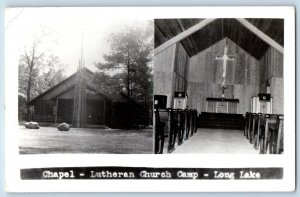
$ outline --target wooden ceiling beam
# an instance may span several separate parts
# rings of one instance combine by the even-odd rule
[[[174,44],[175,44],[179,42],[192,34],[200,30],[207,25],[212,22],[216,20],[216,18],[209,18],[201,21],[197,24],[193,26],[179,34],[169,40],[158,47],[154,49],[154,55],[155,55],[166,49]]]
[[[269,45],[273,47],[283,54],[284,52],[284,48],[274,40],[267,35],[252,24],[247,20],[243,18],[236,18],[237,22],[238,21],[244,26],[257,36],[264,41]]]
[[[180,27],[182,32],[183,32],[187,29],[185,29],[183,24],[182,23],[180,19],[177,19],[177,21]],[[195,52],[196,49],[195,49],[194,48],[190,38],[191,37],[187,38],[187,40],[191,48],[192,49],[193,49],[195,50],[192,50],[193,52],[194,54]],[[185,49],[186,51],[188,50],[186,49]],[[197,44],[196,47],[198,46]]]

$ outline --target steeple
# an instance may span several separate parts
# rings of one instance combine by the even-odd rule
[[[73,127],[85,127],[86,125],[86,83],[84,67],[83,38],[83,34],[82,32],[81,47],[81,57],[80,57],[78,69],[76,75],[76,80],[74,92],[74,98],[73,117]]]

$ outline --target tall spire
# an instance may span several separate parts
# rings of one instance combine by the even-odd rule
[[[80,68],[83,68],[84,66],[84,55],[83,50],[84,50],[83,46],[84,36],[84,32],[82,32],[81,39],[81,62],[80,60],[81,63]]]
[[[74,98],[73,117],[73,127],[85,127],[86,125],[86,81],[84,72],[83,67],[84,67],[83,44],[83,34],[82,32],[81,45],[81,54],[80,56],[78,70],[76,76],[76,80],[74,92]]]

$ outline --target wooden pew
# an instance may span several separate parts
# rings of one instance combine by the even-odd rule
[[[274,130],[276,126],[277,118],[278,120],[278,115],[274,114],[265,114],[264,117],[265,117],[264,124],[261,130],[260,148],[260,152],[261,154],[265,154],[269,152],[270,152],[270,143],[272,132],[272,130]]]
[[[270,140],[268,146],[269,144],[269,153],[272,154],[281,154],[283,151],[283,122],[284,118],[283,115],[279,115],[278,114],[276,123],[275,128],[270,128],[270,132],[269,130],[270,136]]]
[[[195,119],[194,117],[195,125],[194,123],[195,127],[195,133],[197,133],[198,125],[198,112],[195,108]]]
[[[247,112],[245,116],[246,124],[245,123],[244,135],[246,136],[250,143],[253,143],[254,148],[259,150],[259,154],[281,154],[284,150],[283,144],[284,130],[283,124],[284,122],[284,117],[281,113],[280,115],[276,114],[263,114],[259,113],[259,114]]]
[[[168,109],[156,109],[156,114],[157,121],[155,127],[155,129],[157,129],[155,133],[155,149],[158,155],[164,152],[164,148],[165,138],[169,138],[167,140],[167,152],[171,152],[175,150],[175,145],[177,132],[178,128],[177,123],[177,118],[175,117],[178,113],[174,113],[174,110],[170,108],[166,108]],[[158,119],[159,116],[159,121]]]
[[[155,141],[154,150],[155,154],[162,154],[165,148],[164,145],[167,137],[167,147],[166,147],[168,154],[174,151],[176,147],[176,142],[177,140],[177,145],[181,145],[185,141],[183,140],[188,140],[190,136],[194,134],[197,128],[197,110],[192,110],[184,109],[186,110],[166,108],[168,109],[155,109]]]
[[[255,128],[257,119],[257,114],[255,113],[251,113],[250,116],[250,123],[248,131],[249,131],[248,134],[248,138],[250,143],[253,144]]]
[[[185,124],[185,114],[183,110],[179,109],[177,109],[177,123],[178,127],[177,125],[178,133],[177,131],[178,137],[178,145],[180,145],[184,142],[184,138]]]
[[[196,109],[195,109],[193,110],[192,111],[192,119],[193,123],[192,126],[193,128],[192,127],[193,133],[193,134],[197,132],[197,125],[198,113]]]
[[[186,109],[184,110],[185,114],[185,140],[188,140],[189,139],[190,131],[190,114],[188,109]]]
[[[175,150],[175,147],[176,139],[179,139],[176,141],[178,141],[177,145],[181,145],[182,144],[184,140],[188,140],[195,132],[194,133],[196,126],[196,119],[195,114],[196,116],[195,110],[187,110],[189,109],[184,110],[176,109],[176,110],[169,108],[168,111],[168,143],[168,151],[169,153]]]
[[[174,151],[175,149],[175,145],[177,133],[177,123],[175,118],[175,114],[172,108],[168,108],[167,110],[168,114],[168,121],[167,125],[168,131],[168,149],[167,149],[169,153]]]
[[[259,152],[261,155],[264,151],[265,135],[265,131],[267,119],[266,114],[262,114],[260,117],[260,122],[258,136],[258,146]]]
[[[189,120],[190,118],[189,123],[190,127],[189,125],[190,131],[190,136],[193,136],[194,132],[193,127],[193,110],[191,109],[188,111],[189,115]]]
[[[261,127],[262,115],[263,114],[259,113],[257,114],[256,114],[254,118],[255,122],[253,133],[253,142],[254,148],[258,150],[259,148],[260,141],[259,141],[261,134]]]
[[[249,126],[250,118],[250,112],[246,112],[245,118],[245,122],[244,135],[245,136],[247,137],[248,130]]]
[[[155,134],[154,152],[156,154],[162,154],[163,152],[165,139],[165,135],[164,133],[166,124],[164,123],[166,122],[161,121],[159,110],[160,109],[155,109],[155,132],[154,130]]]
[[[253,115],[252,113],[249,113],[248,125],[247,132],[246,136],[249,141],[250,141],[251,127],[252,123]]]

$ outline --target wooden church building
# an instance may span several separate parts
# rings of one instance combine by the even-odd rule
[[[284,29],[284,19],[241,19],[243,18],[214,19],[155,19],[155,26],[154,74],[154,95],[167,95],[167,108],[172,108],[174,105],[174,92],[185,92],[187,95],[187,106],[191,109],[196,109],[199,113],[206,112],[215,113],[246,114],[246,112],[257,112],[273,114],[283,114],[284,110],[283,101],[284,90],[283,67]],[[268,104],[257,105],[261,97],[271,100]]]
[[[100,125],[104,125],[113,128],[130,128],[137,123],[137,118],[139,111],[139,106],[125,95],[120,93],[116,93],[109,90],[98,90],[93,84],[93,72],[84,67],[79,67],[77,72],[50,89],[28,102],[29,107],[30,105],[31,120],[39,122],[56,123],[66,122],[77,128],[88,127],[97,127]]]

